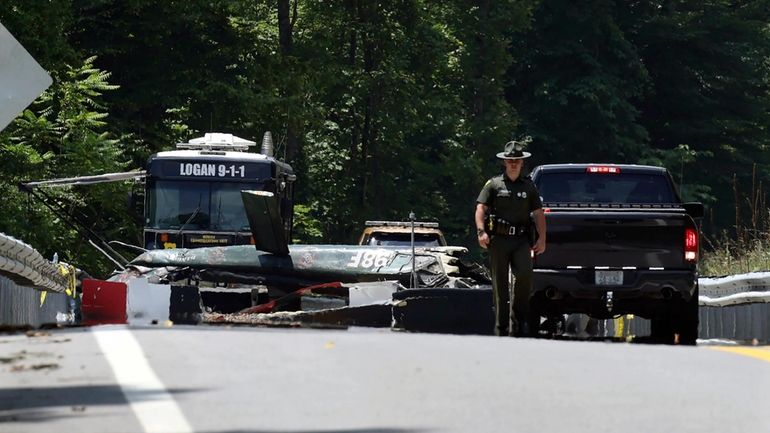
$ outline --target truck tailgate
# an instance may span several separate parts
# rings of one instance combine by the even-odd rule
[[[535,268],[596,267],[620,268],[625,267],[663,267],[668,269],[685,268],[690,266],[684,261],[684,244],[685,228],[695,226],[692,220],[683,210],[675,209],[658,210],[622,209],[602,209],[598,211],[563,209],[552,209],[546,214],[547,228],[547,248],[545,253],[536,257]]]

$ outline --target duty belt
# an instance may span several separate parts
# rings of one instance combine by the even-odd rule
[[[527,233],[528,229],[527,225],[515,225],[502,218],[492,215],[487,218],[485,226],[485,231],[491,235],[497,235],[512,236],[523,235]]]

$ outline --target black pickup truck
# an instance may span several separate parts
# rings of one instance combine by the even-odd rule
[[[531,173],[541,195],[547,222],[547,251],[536,257],[531,307],[534,316],[557,317],[567,313],[584,313],[596,318],[608,318],[623,314],[634,314],[651,320],[651,336],[657,341],[674,342],[678,334],[680,344],[694,344],[698,334],[698,264],[700,235],[698,223],[703,214],[703,205],[699,203],[682,203],[669,173],[664,168],[651,166],[603,164],[560,164],[538,166]]]

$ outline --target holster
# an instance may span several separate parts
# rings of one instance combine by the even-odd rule
[[[490,235],[505,236],[521,236],[533,232],[530,229],[529,224],[525,225],[515,225],[504,219],[496,216],[493,213],[487,216],[484,224],[485,232]],[[530,242],[531,246],[535,243]]]

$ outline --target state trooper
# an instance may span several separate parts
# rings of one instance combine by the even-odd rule
[[[546,248],[546,223],[539,192],[530,178],[521,175],[524,159],[530,157],[532,153],[523,151],[523,142],[511,141],[505,144],[504,151],[495,155],[504,163],[504,173],[487,180],[476,201],[475,220],[478,242],[481,247],[489,250],[496,322],[495,335],[527,336],[536,332],[540,317],[529,317],[529,298],[532,286],[533,266],[530,249],[536,254],[542,254]],[[508,270],[511,269],[515,279],[512,304]],[[532,228],[531,219],[535,222]]]

